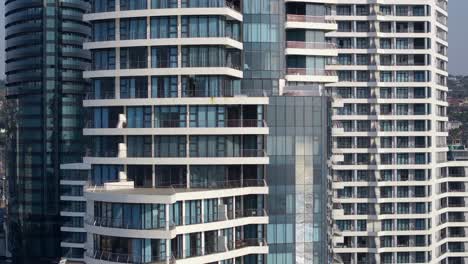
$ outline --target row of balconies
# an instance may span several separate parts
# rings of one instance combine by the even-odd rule
[[[180,223],[176,223],[173,221],[168,221],[165,219],[159,219],[154,226],[154,219],[152,227],[146,227],[139,223],[132,221],[127,221],[132,219],[101,217],[96,216],[92,217],[88,217],[85,221],[87,225],[110,228],[142,230],[155,230],[159,229],[164,230],[171,230],[177,228],[178,226],[200,224],[218,222],[253,217],[263,217],[268,215],[264,209],[248,209],[232,211],[227,211],[224,205],[220,205],[216,214],[192,216],[186,216],[182,217],[184,221]],[[205,221],[206,218],[209,221]]]
[[[375,181],[380,182],[387,182],[394,181],[398,182],[421,181],[425,181],[426,177],[424,173],[417,174],[413,172],[413,173],[409,170],[402,170],[406,172],[405,174],[399,172],[398,175],[394,175],[394,173],[387,175],[381,175],[377,176],[371,171],[373,173],[358,175],[354,176],[350,174],[340,174],[341,171],[335,171],[335,175],[333,177],[334,182],[370,182],[374,183]]]
[[[405,22],[394,22],[397,24],[393,28],[390,22],[380,22],[380,25],[367,22],[359,21],[337,21],[338,28],[337,32],[343,32],[380,33],[427,33],[431,31],[426,28],[425,22],[417,22],[413,23]],[[387,23],[389,24],[382,24]]]
[[[391,248],[398,247],[425,247],[429,245],[424,236],[420,236],[420,238],[416,238],[415,236],[398,236],[395,238],[390,237],[390,239],[381,238],[381,241],[376,243],[373,238],[365,237],[344,237],[344,243],[336,245],[337,247],[346,248],[386,248],[393,247]]]
[[[130,120],[123,114],[119,114],[119,119],[110,120],[106,123],[97,123],[101,120],[86,120],[84,128],[97,129],[117,128],[120,129],[143,128],[225,128],[229,127],[236,128],[234,127],[243,128],[263,128],[267,127],[266,121],[259,119],[228,119],[208,121],[209,120],[201,120],[204,122],[193,122],[197,125],[191,125],[191,120],[177,119],[173,119],[155,118],[154,123],[147,119],[144,123],[142,120],[135,120],[132,116],[132,120]]]
[[[428,16],[430,13],[426,10],[424,5],[380,5],[380,8],[369,4],[349,5],[345,4],[341,4],[336,7],[336,12],[333,12],[333,15],[340,16],[377,16],[375,15],[384,16]]]
[[[343,38],[336,38],[337,48],[340,49],[354,49],[391,50],[395,50],[396,55],[398,50],[423,50],[431,48],[426,43],[425,38],[385,38],[385,41],[378,39],[369,38],[365,41],[362,41],[362,38],[359,38],[359,42],[355,41],[353,36]]]
[[[384,215],[397,214],[401,215],[418,214],[425,214],[430,212],[424,208],[419,208],[415,205],[395,208],[394,203],[385,203],[389,206],[380,205],[381,208],[368,207],[361,207],[367,204],[341,204],[343,207],[343,209],[337,209],[342,211],[342,215]],[[361,205],[360,206],[356,208],[357,205]],[[410,204],[408,203],[402,203],[405,204]]]
[[[417,93],[413,91],[409,88],[404,89],[400,88],[394,88],[398,91],[392,93],[392,90],[380,90],[380,93],[378,93],[374,90],[357,90],[354,92],[350,89],[345,89],[347,90],[342,89],[338,90],[333,93],[333,98],[342,99],[423,99],[430,98],[430,90],[426,94],[425,88],[417,90]],[[446,99],[445,97],[440,99]]]
[[[430,143],[423,143],[406,140],[398,140],[397,142],[393,141],[387,142],[389,141],[382,142],[379,144],[375,143],[377,142],[369,140],[365,141],[359,141],[356,143],[349,141],[335,141],[333,145],[334,148],[343,149],[357,149],[368,148],[366,149],[373,148],[380,148],[378,149],[385,148],[427,148],[432,147]],[[408,139],[408,136],[403,138]],[[401,139],[400,137],[397,139]],[[360,139],[362,138],[357,138]],[[335,150],[338,151],[340,150]]]
[[[346,188],[352,188],[346,186],[345,189],[338,189],[335,193],[335,197],[339,199],[358,199],[362,198],[371,199],[402,198],[422,198],[427,197],[431,194],[425,192],[424,189],[421,191],[414,191],[408,188],[404,191],[388,191],[382,192],[382,190],[379,191],[372,188],[364,187],[356,187],[358,188],[362,188],[355,191],[350,191]]]
[[[207,256],[220,253],[225,253],[251,247],[260,247],[264,249],[267,247],[267,243],[265,239],[260,238],[244,239],[240,239],[230,242],[225,238],[219,238],[217,239],[222,242],[212,243],[206,243],[202,246],[196,246],[183,250],[171,250],[172,255],[167,256],[165,255],[159,255],[148,257],[141,254],[124,253],[120,253],[97,249],[87,249],[86,254],[87,257],[95,260],[102,261],[118,263],[148,263],[157,264],[178,263],[178,260],[187,259],[193,259],[195,264],[197,257]],[[225,243],[221,241],[225,239]]]
[[[97,151],[98,150],[86,149],[86,157],[99,157],[122,158],[149,158],[153,157],[158,158],[207,158],[211,157],[213,158],[226,157],[237,158],[260,157],[267,157],[266,149],[250,149],[240,148],[234,153],[229,153],[225,151],[220,151],[215,153],[195,154],[190,155],[190,151],[179,152],[176,154],[160,154],[156,152],[157,150],[152,147],[149,148],[129,150],[128,145],[124,143],[120,143],[115,149],[110,148],[106,149]]]

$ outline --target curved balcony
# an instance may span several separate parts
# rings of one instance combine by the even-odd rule
[[[179,235],[196,232],[203,232],[249,225],[259,225],[268,224],[268,217],[264,209],[246,209],[233,212],[220,212],[217,214],[210,215],[209,221],[205,221],[206,219],[204,215],[184,219],[184,223],[177,224],[172,221],[168,221],[162,220],[158,221],[151,226],[145,226],[141,223],[135,223],[130,219],[98,217],[88,217],[85,221],[85,227],[88,233],[110,236],[117,234],[121,237],[136,238],[159,239],[172,239]]]
[[[182,45],[182,46],[191,45],[211,45],[224,46],[236,49],[243,50],[243,43],[239,41],[239,40],[229,36],[224,37],[197,37],[175,38],[157,38],[130,40],[114,40],[102,41],[88,42],[84,44],[84,50],[100,49],[120,47],[133,47],[150,46],[154,47],[159,46]]]
[[[88,200],[110,202],[160,204],[171,204],[178,201],[202,199],[208,199],[243,195],[258,194],[268,194],[269,190],[265,180],[261,179],[242,179],[244,180],[227,181],[191,182],[189,185],[185,184],[161,184],[154,188],[141,188],[135,187],[133,182],[119,182],[107,183],[103,186],[88,186],[85,192],[85,196]]]
[[[251,254],[268,254],[268,247],[265,239],[259,238],[253,238],[251,239],[240,239],[224,245],[218,244],[205,244],[204,246],[200,247],[191,248],[179,251],[173,251],[171,255],[153,256],[144,256],[128,253],[119,253],[95,249],[87,249],[85,256],[85,262],[89,264],[104,264],[119,263],[150,264],[174,263],[181,264],[204,263],[209,263],[243,256]]]
[[[157,76],[180,75],[223,75],[230,76],[236,78],[243,78],[243,73],[239,66],[233,65],[224,65],[226,66],[210,67],[189,67],[167,68],[149,68],[141,66],[141,67],[130,69],[117,69],[99,70],[95,70],[87,71],[83,72],[83,77],[86,78],[118,77],[123,76]]]
[[[146,17],[169,16],[178,16],[201,15],[218,15],[225,16],[229,19],[240,21],[244,20],[243,19],[243,14],[229,6],[205,7],[192,7],[170,8],[151,9],[129,10],[112,11],[106,12],[84,14],[83,19],[85,21],[103,20],[133,17],[131,18]]]

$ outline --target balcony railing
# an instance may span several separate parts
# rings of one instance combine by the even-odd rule
[[[85,223],[89,225],[103,227],[123,229],[142,230],[172,230],[178,226],[183,226],[182,222],[179,224],[173,221],[159,220],[148,225],[147,223],[139,222],[134,222],[130,219],[106,217],[99,217],[96,216],[92,217],[85,218]],[[220,214],[216,214],[192,216],[187,216],[185,219],[185,225],[199,224],[217,222],[248,217],[258,217],[267,215],[265,209],[246,209],[244,210],[238,210],[234,212],[228,210],[227,215]]]
[[[335,21],[331,19],[329,19],[324,16],[313,16],[303,15],[287,14],[287,21],[290,22],[303,22],[322,23],[335,23]]]
[[[287,74],[290,75],[308,75],[327,76],[336,76],[336,71],[330,70],[318,70],[303,68],[287,68]]]
[[[321,42],[314,42],[294,41],[287,41],[286,44],[287,44],[287,48],[309,49],[335,49],[336,47],[337,46],[333,43]]]
[[[171,263],[171,264],[175,263],[175,258],[172,256],[144,256],[133,254],[118,253],[102,250],[88,250],[86,251],[86,255],[91,258],[103,261],[123,263],[127,263],[142,264],[146,263],[159,264]]]

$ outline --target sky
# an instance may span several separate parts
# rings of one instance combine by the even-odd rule
[[[453,0],[449,2],[449,72],[452,74],[463,74],[468,75],[468,16],[466,12],[468,9],[468,1],[464,0]],[[4,51],[5,47],[4,42],[4,8],[3,3],[0,6],[0,78],[4,79]]]

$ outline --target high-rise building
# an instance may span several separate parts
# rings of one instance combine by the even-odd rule
[[[357,0],[343,1],[331,6],[329,13],[336,21],[339,30],[326,35],[338,47],[338,58],[326,68],[337,71],[339,82],[330,86],[334,101],[332,136],[334,205],[333,216],[339,236],[334,239],[334,252],[342,263],[352,264],[363,263],[457,263],[444,258],[444,252],[450,251],[450,239],[447,248],[440,232],[445,232],[446,226],[440,224],[439,217],[445,214],[448,193],[440,194],[439,190],[443,168],[447,162],[446,127],[448,119],[446,114],[447,46],[447,0],[406,1],[402,0],[376,1]]]
[[[61,184],[68,192],[62,195],[64,220],[62,230],[70,239],[62,242],[64,258],[91,263],[113,262],[158,263],[293,263],[297,259],[302,263],[326,263],[331,257],[330,237],[328,160],[329,98],[324,95],[325,84],[338,81],[333,71],[325,71],[326,60],[337,55],[334,45],[326,43],[325,34],[338,28],[334,21],[326,18],[326,7],[323,3],[285,2],[281,0],[217,1],[191,1],[103,0],[93,2],[92,11],[83,18],[92,25],[92,40],[84,45],[92,53],[92,68],[83,75],[90,81],[91,86],[84,104],[87,122],[83,132],[89,143],[87,154],[82,163],[63,165]]]
[[[3,7],[5,12],[6,66],[6,79],[8,110],[11,114],[10,119],[15,122],[8,124],[10,132],[7,143],[7,165],[6,174],[8,181],[8,214],[7,218],[8,228],[9,248],[13,255],[15,263],[47,263],[60,257],[60,211],[59,164],[67,162],[78,161],[82,155],[81,132],[81,103],[85,88],[85,83],[82,78],[82,73],[89,62],[89,55],[83,50],[82,43],[89,37],[90,29],[86,23],[82,22],[82,16],[88,8],[89,4],[88,0],[6,0]]]

